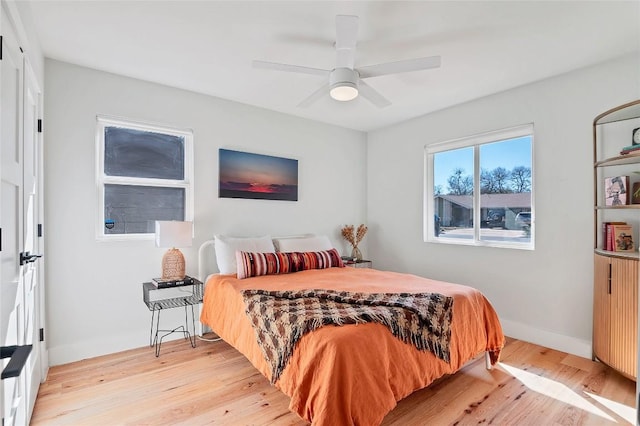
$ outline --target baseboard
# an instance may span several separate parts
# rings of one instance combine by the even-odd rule
[[[121,333],[117,336],[113,336],[110,338],[103,338],[52,347],[49,348],[49,365],[52,366],[60,365],[81,360],[128,350],[135,349],[148,345],[149,341],[149,336],[148,332],[141,334],[140,332],[130,333]],[[184,338],[180,333],[174,333],[163,338],[163,342],[167,342],[172,340]],[[154,355],[154,348],[149,346],[149,351],[150,355]]]
[[[546,330],[536,328],[529,325],[504,319],[500,319],[505,335],[521,340],[529,342],[585,358],[592,359],[592,342],[565,335],[560,334]]]

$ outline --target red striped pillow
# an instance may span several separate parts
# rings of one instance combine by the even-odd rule
[[[292,273],[304,270],[315,269],[322,269],[334,267],[344,267],[341,257],[335,248],[330,250],[314,252],[289,252],[259,253],[236,251],[237,275],[237,279],[242,279],[255,276]]]

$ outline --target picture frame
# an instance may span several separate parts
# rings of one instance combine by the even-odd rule
[[[266,200],[298,201],[298,160],[254,153],[224,149],[220,148],[219,153],[219,198],[261,199]]]
[[[623,252],[634,251],[635,249],[634,235],[633,226],[625,224],[626,225],[613,225],[613,247],[614,251],[619,252]]]
[[[604,181],[604,188],[605,206],[619,206],[626,205],[628,201],[629,183],[629,176],[616,176],[614,177],[607,177]]]
[[[631,199],[631,204],[640,204],[640,182],[634,182],[632,186]]]

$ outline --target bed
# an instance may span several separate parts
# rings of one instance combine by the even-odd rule
[[[239,280],[238,274],[224,273],[212,275],[207,279],[200,321],[241,353],[268,379],[279,389],[291,398],[290,409],[304,419],[314,425],[376,425],[381,423],[385,415],[395,407],[398,401],[445,375],[454,373],[470,360],[486,352],[488,365],[497,362],[504,343],[504,338],[498,317],[488,300],[477,290],[467,286],[426,279],[413,275],[372,269],[341,267],[332,267],[324,269],[310,269],[292,273],[257,276]],[[338,326],[326,325],[303,335],[297,343],[290,358],[275,381],[273,365],[268,362],[259,343],[245,303],[247,291],[258,289],[266,291],[293,291],[315,289],[369,293],[437,293],[453,299],[447,362],[428,350],[419,350],[413,345],[399,339],[384,325],[374,322]]]

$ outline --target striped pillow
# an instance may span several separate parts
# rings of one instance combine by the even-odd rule
[[[292,273],[304,270],[315,269],[322,269],[334,267],[344,267],[341,257],[335,248],[330,250],[314,252],[289,252],[259,253],[236,251],[237,275],[237,279],[242,279],[255,276]]]

